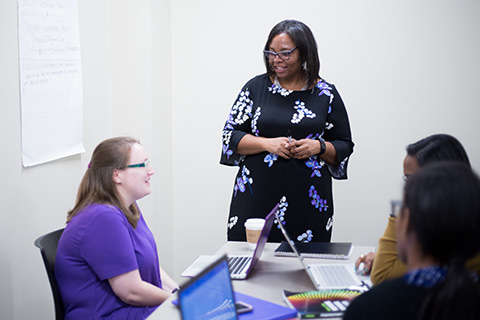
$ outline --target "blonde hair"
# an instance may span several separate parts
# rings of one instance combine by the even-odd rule
[[[138,140],[128,137],[117,137],[102,141],[94,150],[91,161],[85,174],[79,186],[75,205],[72,209],[68,211],[67,219],[67,223],[84,208],[93,203],[108,204],[118,207],[124,214],[131,225],[135,228],[140,217],[140,212],[135,202],[127,208],[123,203],[113,180],[113,174],[115,169],[125,167],[128,163],[130,156],[131,147],[135,144],[140,144]]]

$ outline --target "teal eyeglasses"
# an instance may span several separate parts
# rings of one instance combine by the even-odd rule
[[[118,169],[135,168],[149,168],[151,164],[151,161],[149,160],[144,161],[146,162],[136,164],[128,165],[124,167]]]

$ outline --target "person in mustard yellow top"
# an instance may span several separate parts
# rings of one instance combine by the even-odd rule
[[[406,180],[428,164],[447,161],[452,162],[459,162],[470,166],[470,161],[464,148],[460,142],[452,136],[445,134],[435,134],[422,139],[407,146],[406,150],[407,154],[403,162],[404,174],[404,179]],[[363,265],[363,274],[370,275],[372,283],[376,285],[386,280],[398,277],[406,273],[406,266],[399,258],[397,251],[397,239],[395,230],[396,226],[396,213],[392,212],[389,217],[387,226],[383,236],[379,240],[379,244],[376,253],[371,252],[358,258],[355,265],[358,270]],[[480,254],[467,262],[466,266],[470,269],[480,274]]]
[[[467,164],[452,161],[435,163],[424,166],[406,182],[401,201],[392,201],[392,206],[398,214],[396,220],[396,243],[399,258],[406,264],[406,271],[404,275],[384,281],[353,299],[345,311],[343,320],[401,320],[410,319],[433,320],[450,320],[454,319],[471,320],[480,320],[480,279],[478,274],[466,268],[466,262],[480,252],[480,178]]]

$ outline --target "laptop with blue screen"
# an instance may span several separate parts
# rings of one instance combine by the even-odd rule
[[[236,320],[238,319],[235,307],[235,300],[232,285],[230,280],[228,264],[226,256],[222,256],[199,274],[180,287],[179,294],[179,302],[182,318],[184,320],[208,320],[212,319],[231,320]]]
[[[219,258],[196,276],[188,280],[187,284],[182,284],[178,293],[179,299],[171,302],[180,306],[182,320],[235,320],[238,316],[238,320],[279,320],[290,319],[298,314],[295,310],[290,308],[248,295],[233,291],[232,282],[229,273],[229,269],[226,255]]]

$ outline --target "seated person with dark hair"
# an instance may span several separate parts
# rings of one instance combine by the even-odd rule
[[[385,281],[353,300],[345,313],[344,320],[366,319],[370,320],[383,319],[433,319],[437,320],[448,319],[480,319],[480,285],[478,275],[466,268],[466,261],[480,252],[480,179],[467,165],[456,163],[441,163],[425,167],[407,181],[404,191],[403,203],[400,207],[396,225],[397,253],[406,266],[406,274],[400,277]]]
[[[404,176],[406,180],[417,172],[423,167],[429,164],[443,162],[447,161],[452,162],[458,162],[470,166],[469,158],[463,146],[455,137],[445,134],[435,134],[422,139],[407,146],[406,150],[407,154],[403,163]],[[391,279],[405,274],[406,270],[406,266],[399,258],[397,251],[397,244],[395,231],[396,219],[395,215],[391,214],[384,234],[380,239],[376,254],[371,252],[366,255],[359,257],[356,262],[356,267],[359,268],[363,262],[363,268],[364,274],[371,274],[371,282],[376,285],[387,279]],[[480,274],[480,255],[478,255],[466,263],[468,268]]]

